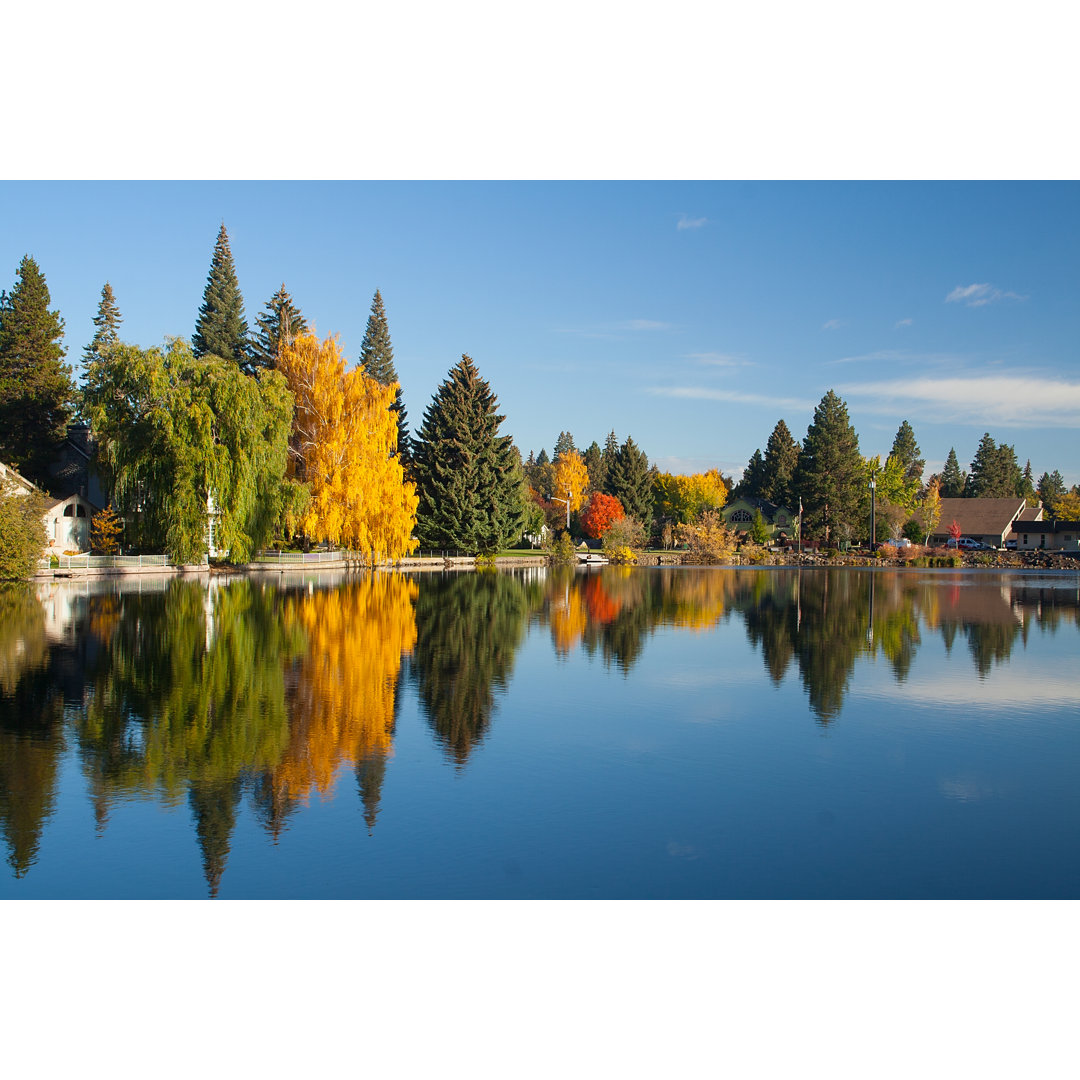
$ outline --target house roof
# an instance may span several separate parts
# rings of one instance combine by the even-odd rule
[[[6,482],[22,488],[30,493],[39,490],[33,483],[21,475],[14,469],[0,461],[0,483]]]
[[[784,510],[790,514],[791,512],[787,507],[781,506],[763,498],[740,496],[732,500],[724,506],[722,512],[727,512],[740,504],[744,504],[753,510],[761,510],[763,517],[767,520],[772,520],[780,510]]]
[[[1043,516],[1043,508],[1041,503],[1034,507],[1026,507],[1020,514],[1016,520],[1020,522],[1029,522],[1042,520]]]
[[[1059,532],[1080,532],[1080,522],[1050,519],[1035,521],[1019,521],[1014,523],[1013,532],[1019,532],[1041,534],[1041,533],[1052,534]]]
[[[939,524],[934,532],[939,535],[945,533],[953,520],[957,521],[964,535],[1004,535],[1025,507],[1025,500],[1021,498],[942,498]]]

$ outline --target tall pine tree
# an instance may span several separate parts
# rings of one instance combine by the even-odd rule
[[[765,480],[765,460],[759,447],[751,457],[736,488],[736,496],[746,498],[758,498],[763,497],[763,487]]]
[[[119,326],[123,321],[115,301],[114,293],[110,283],[106,282],[102,289],[98,310],[93,320],[95,331],[91,341],[83,348],[83,369],[82,386],[80,394],[80,408],[84,410],[87,394],[91,392],[101,377],[101,368],[108,350],[119,343]]]
[[[793,481],[799,457],[799,448],[784,420],[779,419],[768,441],[764,457],[760,493],[762,497],[780,506],[792,507],[795,500]]]
[[[369,376],[385,387],[393,383],[398,384],[391,410],[396,414],[398,429],[398,447],[397,452],[408,472],[411,455],[411,438],[408,428],[406,411],[403,404],[402,389],[393,361],[393,352],[383,300],[380,291],[376,290],[361,347],[360,360]]]
[[[492,554],[522,534],[521,474],[510,435],[499,435],[499,427],[505,417],[496,414],[497,400],[488,383],[481,378],[472,359],[465,354],[436,392],[425,414],[413,448],[413,468],[418,492],[417,533],[422,547],[455,549],[475,554]]]
[[[116,303],[114,293],[111,285],[107,280],[102,289],[97,313],[92,320],[95,327],[94,335],[83,351],[84,364],[88,364],[101,355],[110,347],[119,342],[119,327],[123,320]]]
[[[864,506],[868,501],[865,471],[859,450],[858,437],[849,419],[846,404],[830,389],[818,405],[804,441],[796,473],[796,488],[803,501],[805,530],[809,536],[832,542],[853,539],[862,523]]]
[[[904,420],[897,431],[892,448],[889,456],[895,458],[903,467],[905,480],[917,488],[921,485],[925,463],[915,438],[913,430],[909,422]]]
[[[958,498],[963,497],[967,478],[967,474],[960,469],[957,456],[954,448],[950,448],[946,462],[940,477],[940,497],[945,498]]]
[[[275,369],[281,349],[289,345],[298,337],[309,332],[308,323],[282,283],[279,289],[264,306],[266,311],[257,317],[256,322],[258,329],[250,347],[252,369],[269,370]]]
[[[1018,496],[1022,481],[1022,474],[1017,461],[1014,448],[1006,444],[997,445],[989,433],[984,433],[971,464],[964,491],[965,496],[977,498],[1005,498]]]
[[[192,342],[193,351],[196,359],[208,354],[235,361],[247,375],[253,372],[247,322],[244,315],[244,303],[239,287],[226,229],[222,222],[217,239]]]
[[[0,459],[40,486],[47,486],[50,464],[66,433],[75,394],[70,368],[62,362],[66,350],[61,344],[65,324],[58,311],[49,311],[51,299],[45,279],[34,259],[26,254],[19,265],[18,280],[10,293],[0,292]]]
[[[652,477],[647,456],[637,446],[629,434],[618,452],[607,480],[609,492],[620,500],[627,515],[633,517],[648,530],[651,526],[653,505],[652,490]]]

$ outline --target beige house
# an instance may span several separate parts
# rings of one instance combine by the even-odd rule
[[[1017,550],[1040,550],[1066,552],[1080,552],[1080,522],[1051,520],[1018,521],[1014,526],[1014,530],[1009,539],[1015,539]]]
[[[949,528],[953,521],[957,522],[963,535],[995,548],[1002,548],[1021,515],[1031,511],[1025,511],[1026,501],[1022,498],[942,498],[939,522],[930,538],[930,545],[943,546],[950,538]],[[1037,510],[1041,516],[1041,506]]]

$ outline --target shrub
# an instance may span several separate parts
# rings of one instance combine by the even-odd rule
[[[562,565],[573,565],[576,561],[576,550],[569,532],[564,530],[551,542],[545,548],[553,564]]]
[[[642,524],[630,515],[613,522],[604,534],[602,542],[603,553],[612,562],[626,561],[622,549],[628,549],[631,554],[631,562],[636,561],[646,547],[646,537]]]
[[[637,557],[632,549],[625,545],[605,549],[605,553],[610,562],[619,565],[631,565],[637,562]]]
[[[677,535],[680,543],[685,543],[690,554],[695,559],[704,563],[714,563],[731,556],[736,546],[736,538],[734,533],[724,522],[721,514],[714,510],[704,511],[696,523],[678,526]]]
[[[47,544],[47,538],[44,521],[45,506],[43,498],[37,494],[18,495],[0,486],[0,579],[24,579],[32,576]]]

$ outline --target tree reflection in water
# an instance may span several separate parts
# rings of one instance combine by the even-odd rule
[[[947,652],[958,636],[967,643],[976,672],[984,678],[1030,635],[1080,625],[1078,591],[1028,577],[883,570],[679,568],[646,570],[606,567],[599,572],[502,573],[350,576],[329,587],[270,584],[257,579],[176,580],[156,588],[69,593],[70,618],[58,626],[31,587],[0,588],[0,831],[14,876],[23,877],[36,861],[45,823],[54,809],[61,759],[68,745],[76,750],[100,830],[106,828],[112,807],[123,800],[148,799],[190,810],[210,894],[218,894],[243,799],[275,841],[311,795],[329,797],[343,770],[351,770],[369,832],[379,819],[404,685],[415,685],[419,706],[439,746],[459,769],[489,732],[531,620],[548,631],[556,657],[566,659],[578,648],[628,677],[660,627],[699,633],[739,619],[774,685],[794,671],[802,682],[811,716],[824,725],[839,716],[859,658],[881,657],[902,684],[929,634],[940,634]]]

